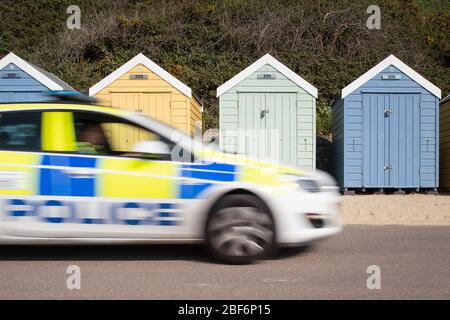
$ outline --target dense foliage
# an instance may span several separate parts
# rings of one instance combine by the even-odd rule
[[[271,54],[313,84],[319,89],[318,111],[318,132],[323,135],[329,135],[331,128],[330,105],[343,87],[388,55],[393,53],[442,89],[444,95],[450,94],[450,0],[384,0],[372,1],[322,0],[286,0],[282,1],[234,0],[186,1],[126,0],[2,0],[0,14],[0,57],[11,51],[59,76],[77,89],[83,92],[136,54],[142,52],[191,87],[205,106],[205,128],[216,127],[218,120],[218,101],[214,95],[217,87],[267,52]],[[71,4],[77,4],[82,10],[82,30],[68,30],[66,26],[66,8]],[[369,30],[366,26],[368,5],[375,3],[381,7],[382,21],[380,30]]]

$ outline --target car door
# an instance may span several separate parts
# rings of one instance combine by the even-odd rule
[[[37,188],[41,146],[41,112],[37,111],[7,111],[5,112],[0,112],[0,227],[4,235],[15,237],[28,236],[27,229],[31,229],[36,228],[38,221],[34,204]]]
[[[106,151],[102,154],[84,154],[79,149],[79,154],[94,160],[97,171],[95,178],[95,199],[85,199],[87,205],[94,203],[95,210],[102,213],[101,217],[97,216],[93,221],[96,226],[97,236],[124,239],[154,239],[181,238],[185,233],[185,226],[183,222],[182,207],[184,201],[179,198],[180,180],[180,163],[171,161],[170,154],[150,154],[136,153],[132,146],[145,141],[157,141],[167,145],[167,150],[171,150],[172,146],[170,141],[146,128],[115,116],[96,114],[81,112],[74,112],[74,123],[77,141],[77,145],[84,142],[81,132],[83,126],[87,123],[94,122],[100,125],[104,133],[105,147]],[[140,131],[139,135],[128,135],[133,132]]]
[[[120,118],[97,112],[49,111],[29,114],[22,112],[14,116],[0,116],[0,203],[2,232],[14,237],[51,240],[63,242],[87,239],[99,241],[103,240],[152,239],[178,239],[187,237],[188,233],[183,207],[187,200],[191,200],[192,185],[184,183],[190,176],[182,173],[183,163],[173,161],[166,155],[151,155],[137,154],[131,150],[118,150],[115,146],[123,146],[120,135],[111,135],[118,141],[110,140],[102,152],[93,153],[83,146],[79,126],[84,120],[94,121],[106,127],[127,125],[137,126]],[[142,139],[155,139],[170,143],[162,137],[141,126],[147,134],[136,135],[137,143]]]
[[[31,238],[60,239],[75,238],[97,234],[96,230],[88,225],[91,221],[90,214],[98,212],[98,205],[94,202],[85,200],[95,198],[96,161],[93,157],[77,155],[71,112],[47,110],[42,112],[38,111],[14,113],[6,115],[0,119],[0,132],[7,133],[6,138],[3,142],[2,149],[18,150],[16,152],[4,151],[1,155],[3,184],[12,186],[12,181],[24,181],[16,185],[15,190],[8,191],[9,195],[3,202],[4,223],[3,227],[7,234],[14,237]]]

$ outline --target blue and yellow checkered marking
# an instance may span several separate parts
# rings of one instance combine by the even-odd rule
[[[54,155],[44,155],[42,158],[41,165],[45,167],[40,169],[39,190],[39,194],[42,195],[69,196],[84,196],[91,197],[95,196],[95,177],[73,177],[64,170],[68,168],[96,168],[97,163],[97,159],[94,157],[64,156]],[[61,169],[57,168],[47,168],[44,166],[62,167]]]
[[[19,219],[23,217],[35,217],[41,221],[49,223],[113,224],[171,226],[180,224],[181,219],[176,205],[169,201],[176,198],[186,200],[199,198],[206,189],[217,184],[235,181],[238,174],[236,165],[216,162],[210,163],[193,163],[181,164],[168,162],[164,163],[146,161],[137,159],[128,159],[126,163],[119,159],[110,158],[107,166],[102,158],[73,155],[46,154],[37,158],[35,163],[41,166],[36,170],[37,178],[37,189],[35,194],[41,196],[41,200],[19,199],[21,198],[10,199],[6,207],[7,216]],[[103,197],[108,211],[99,217],[94,210],[86,216],[86,205],[91,197]],[[104,179],[109,176],[119,179],[126,177],[130,183],[138,179],[140,183],[138,188],[142,194],[136,194],[129,187],[129,183],[112,184]],[[103,169],[107,172],[99,171],[97,175],[71,175],[72,169]],[[126,199],[164,199],[162,203],[134,202]],[[113,195],[105,191],[105,182],[111,190],[117,190]],[[71,197],[87,197],[87,199],[72,200]],[[124,197],[122,202],[115,202],[120,198]],[[114,201],[106,200],[115,197]]]
[[[228,182],[235,181],[236,177],[236,166],[231,164],[215,163],[203,163],[201,164],[186,164],[181,166],[181,177],[188,178],[199,179],[196,181],[183,180],[180,184],[180,199],[190,199],[197,198],[204,190],[218,182]],[[205,182],[201,182],[201,180],[206,180]]]
[[[104,168],[114,171],[114,167],[123,173],[119,174],[103,173],[101,179],[102,183],[98,184],[96,176],[74,177],[67,170],[71,168],[90,168],[94,169],[100,166],[102,162],[95,157],[84,157],[73,155],[43,155],[41,163],[42,167],[39,172],[39,195],[48,196],[76,196],[80,197],[111,196],[129,198],[139,198],[143,196],[147,198],[170,198],[195,199],[206,189],[216,183],[236,181],[236,165],[220,163],[192,163],[180,165],[178,170],[171,170],[176,164],[166,163],[146,165],[147,161],[125,159],[127,160],[116,159],[108,160],[109,165]],[[146,174],[150,174],[156,170],[155,174],[171,175],[167,179],[146,177]],[[130,190],[138,186],[137,193],[130,194]],[[132,174],[142,172],[144,176],[140,177]],[[182,178],[188,178],[177,180],[177,174]],[[118,161],[122,166],[113,165]],[[125,171],[130,171],[130,175],[126,175]],[[102,190],[95,190],[97,185]],[[125,184],[130,187],[124,189]],[[154,187],[156,182],[158,186]],[[146,185],[142,185],[145,181]]]

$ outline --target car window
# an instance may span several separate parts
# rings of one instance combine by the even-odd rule
[[[157,141],[167,145],[167,148],[171,150],[174,144],[157,134],[149,130],[117,117],[86,112],[74,112],[74,119],[77,152],[84,154],[111,155],[129,157],[163,158],[169,160],[170,156],[160,154],[153,155],[135,151],[135,146],[142,142]]]
[[[28,151],[41,151],[41,112],[6,112],[4,113],[0,113],[0,149],[3,150]]]

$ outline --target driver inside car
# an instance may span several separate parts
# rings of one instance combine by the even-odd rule
[[[95,122],[87,122],[82,124],[82,126],[78,132],[77,143],[77,149],[80,153],[89,154],[108,154],[108,149],[109,149],[107,141],[102,128],[100,124]]]

